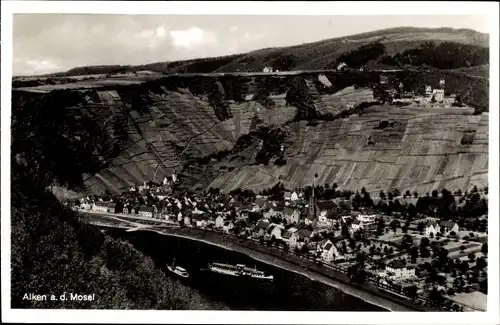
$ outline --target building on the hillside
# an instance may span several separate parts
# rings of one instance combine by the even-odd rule
[[[446,85],[445,79],[440,79],[439,84],[440,89],[444,90],[445,88],[445,83]]]
[[[142,206],[138,208],[137,214],[144,217],[151,217],[151,219],[154,215],[154,208],[149,206]]]
[[[337,67],[337,71],[341,71],[347,69],[347,64],[343,62],[341,62]]]
[[[80,209],[84,210],[88,210],[92,209],[92,205],[93,206],[90,202],[86,201],[84,201],[80,203]]]
[[[387,264],[386,268],[386,272],[389,276],[393,276],[397,278],[415,276],[415,267],[411,266],[407,266],[403,261],[399,260]]]
[[[428,85],[425,88],[425,93],[426,97],[431,97],[432,95],[432,87]]]
[[[264,73],[269,73],[273,72],[273,71],[272,67],[265,67],[263,70]]]
[[[447,235],[452,232],[455,232],[455,234],[458,234],[459,230],[459,226],[456,222],[448,221],[442,221],[440,223],[439,222],[440,230],[443,234]]]
[[[433,234],[433,236],[437,235],[440,231],[441,230],[439,225],[437,222],[433,221],[427,224],[424,230],[426,235],[428,236],[431,234]]]
[[[389,81],[389,80],[388,76],[382,75],[380,75],[379,79],[379,83],[382,85],[387,85]]]
[[[284,217],[287,221],[287,223],[292,224],[299,223],[300,213],[298,210],[292,208],[286,207],[283,211],[283,215]]]
[[[191,225],[192,218],[190,217],[192,216],[186,215],[184,217],[184,225],[189,226]]]
[[[293,202],[297,201],[299,198],[299,196],[296,191],[292,192],[291,195],[290,200]]]

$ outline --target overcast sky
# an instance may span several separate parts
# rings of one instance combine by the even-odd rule
[[[240,53],[267,47],[293,45],[391,27],[409,26],[416,27],[440,27],[469,28],[482,32],[488,32],[488,27],[483,18],[476,16],[230,16],[109,15],[85,14],[15,14],[14,18],[13,33],[13,75],[28,75],[64,71],[77,66],[110,64],[133,65]]]

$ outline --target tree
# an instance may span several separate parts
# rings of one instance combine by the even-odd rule
[[[408,227],[405,223],[405,225],[403,225],[402,230],[402,232],[406,234],[408,231]]]
[[[469,254],[467,255],[470,261],[472,262],[474,261],[476,257],[474,252],[469,252],[471,253],[467,253]]]
[[[412,246],[414,247],[411,247],[410,251],[411,263],[416,263],[417,259],[419,255],[419,252],[417,247],[416,246]]]
[[[389,226],[392,228],[393,232],[396,232],[397,228],[400,226],[400,222],[399,221],[394,219],[395,220],[392,220]]]
[[[418,198],[418,192],[414,191],[413,194],[414,198]]]
[[[425,224],[423,222],[419,222],[417,225],[417,231],[421,233],[423,233],[423,232],[425,228]]]
[[[466,247],[463,245],[462,244],[459,248],[462,253],[465,251]]]
[[[444,298],[442,294],[438,289],[434,287],[429,293],[429,299],[434,302],[439,304],[443,302],[444,300]]]
[[[417,298],[418,295],[417,294],[418,289],[416,285],[412,285],[407,287],[406,286],[405,291],[406,295],[410,298],[413,299]]]
[[[452,237],[456,237],[456,232],[454,231],[452,231],[448,234]]]
[[[487,254],[488,252],[488,245],[487,243],[483,243],[482,248],[481,246],[481,251],[483,254]]]
[[[404,250],[406,250],[413,246],[413,237],[411,235],[407,234],[405,234],[402,239],[401,244],[401,248]]]
[[[476,260],[476,266],[479,270],[483,270],[487,265],[486,260],[484,257],[481,257]]]
[[[384,191],[381,190],[379,194],[380,199],[385,200],[386,196],[384,192]]]

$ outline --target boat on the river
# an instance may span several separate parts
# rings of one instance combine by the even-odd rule
[[[185,268],[178,266],[175,265],[175,259],[174,261],[171,265],[167,265],[168,270],[182,277],[187,278],[189,277],[189,274]]]
[[[257,279],[268,280],[272,281],[274,279],[273,275],[268,274],[263,271],[258,270],[255,268],[250,268],[243,264],[238,264],[234,265],[222,263],[210,263],[208,266],[208,270],[212,272],[221,274],[226,275],[238,277],[248,277]]]

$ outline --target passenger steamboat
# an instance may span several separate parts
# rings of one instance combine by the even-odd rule
[[[174,259],[171,265],[167,265],[168,270],[182,277],[187,278],[189,277],[189,272],[188,274],[187,270],[182,267],[178,266],[175,265],[175,259]]]
[[[273,275],[266,274],[265,272],[257,270],[256,268],[250,268],[243,264],[239,264],[233,265],[222,263],[210,263],[208,266],[208,270],[212,272],[227,275],[238,277],[248,277],[252,278],[273,281]]]

